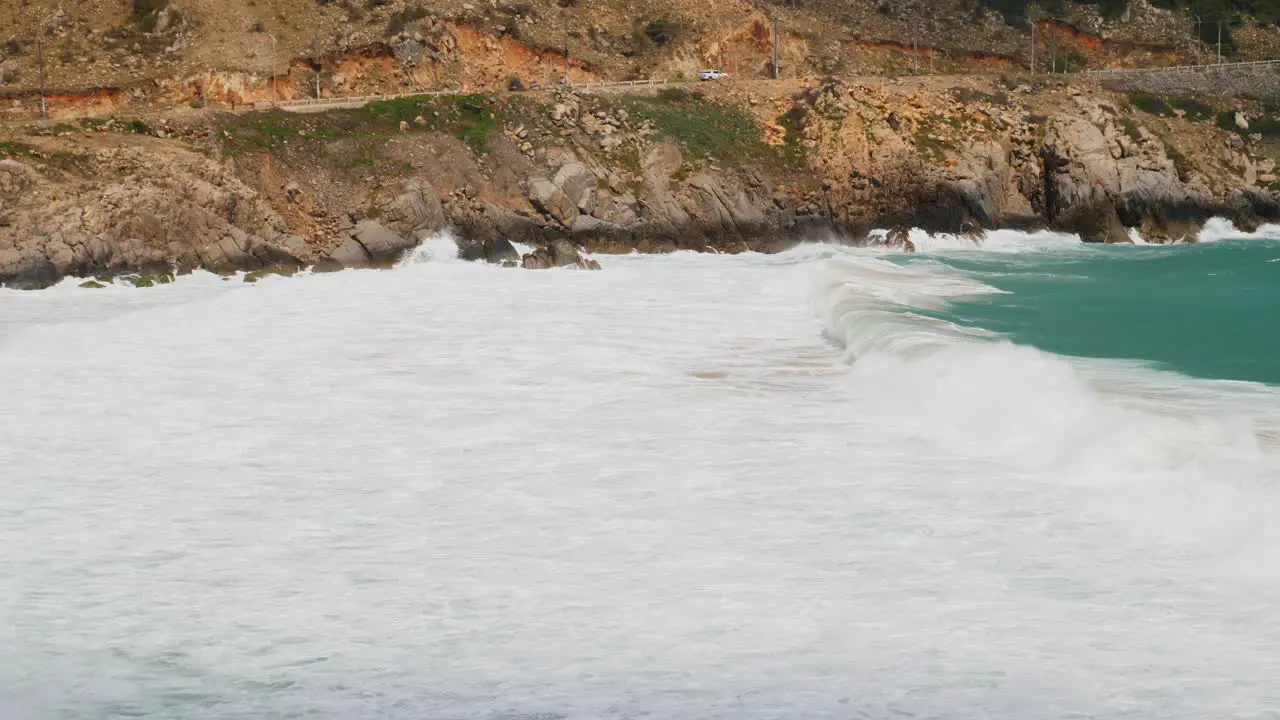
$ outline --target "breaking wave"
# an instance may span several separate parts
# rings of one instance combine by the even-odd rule
[[[966,238],[913,232],[911,238],[918,251],[908,263],[883,251],[827,247],[814,267],[812,302],[826,334],[852,366],[850,389],[870,406],[882,409],[886,422],[916,427],[932,440],[966,453],[975,451],[1052,466],[1074,455],[1110,466],[1132,462],[1141,467],[1257,456],[1280,449],[1280,388],[1256,383],[1196,378],[1156,368],[1142,361],[1069,357],[1013,342],[996,332],[946,319],[953,304],[1003,292],[937,259],[956,252],[1071,253],[1086,257],[1097,249],[1072,241],[1071,236],[1001,232],[988,234],[979,247]],[[1089,444],[1109,448],[1102,452],[1078,452]],[[1196,453],[1210,447],[1210,456]]]

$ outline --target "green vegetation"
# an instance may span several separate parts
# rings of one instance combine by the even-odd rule
[[[0,142],[0,158],[9,157],[30,157],[33,153],[33,148],[24,144],[13,142]]]
[[[794,107],[779,117],[778,123],[786,132],[783,149],[784,154],[793,164],[800,165],[804,163],[807,155],[807,151],[802,142],[802,136],[806,114],[801,107]]]
[[[151,288],[159,285],[170,284],[175,280],[172,274],[163,272],[149,275],[131,274],[126,274],[119,277],[124,281],[136,288]]]
[[[1184,114],[1185,119],[1198,122],[1206,122],[1212,120],[1215,116],[1215,109],[1212,107],[1193,98],[1187,97],[1174,97],[1169,99],[1170,105],[1176,110],[1181,110]]]
[[[1084,70],[1089,64],[1088,57],[1081,53],[1075,50],[1067,50],[1059,61],[1064,72],[1078,72]]]
[[[1240,128],[1235,122],[1236,110],[1227,110],[1217,115],[1216,124],[1220,129],[1238,134],[1243,137],[1255,134],[1268,138],[1280,137],[1280,120],[1277,116],[1277,107],[1264,107],[1263,113],[1255,116],[1250,113],[1244,113],[1247,119],[1248,129]]]
[[[454,135],[478,154],[488,153],[488,137],[501,126],[500,108],[485,95],[416,96],[374,102],[357,109],[331,111],[315,115],[298,114],[275,110],[248,113],[227,119],[223,128],[224,149],[233,156],[256,150],[281,151],[287,146],[300,147],[325,144],[335,140],[351,140],[357,152],[337,159],[338,167],[352,168],[377,164],[379,148],[389,140],[406,132],[436,131]]]
[[[913,136],[913,141],[918,153],[928,162],[937,163],[946,159],[947,151],[956,148],[955,137],[965,135],[971,136],[979,132],[979,124],[967,123],[959,118],[935,113],[931,113],[922,117]],[[1038,123],[1036,127],[1043,127],[1043,123]]]
[[[787,160],[773,148],[763,142],[761,130],[750,116],[740,109],[709,100],[700,94],[677,89],[665,88],[656,96],[624,96],[619,100],[635,120],[650,120],[655,128],[654,135],[659,138],[671,138],[679,142],[687,153],[727,163]]]
[[[1130,139],[1135,142],[1141,142],[1143,138],[1137,127],[1133,121],[1126,117],[1120,117],[1117,121],[1121,128]]]
[[[152,128],[142,121],[137,119],[127,120],[112,117],[108,118],[86,118],[79,120],[80,128],[86,131],[120,132],[143,135],[153,134]]]
[[[168,0],[132,0],[131,12],[133,21],[137,24],[138,28],[144,32],[153,32],[156,28],[159,14],[168,6]]]
[[[1213,119],[1216,115],[1216,110],[1212,107],[1191,97],[1181,96],[1169,96],[1163,97],[1141,92],[1129,93],[1129,100],[1132,106],[1148,114],[1163,117],[1176,116],[1180,111],[1187,120],[1199,122],[1205,122]]]
[[[1129,95],[1130,102],[1134,107],[1143,112],[1152,115],[1164,117],[1173,116],[1173,110],[1171,106],[1158,96],[1139,92],[1134,92]]]
[[[1182,153],[1168,136],[1157,131],[1155,135],[1163,144],[1167,156],[1174,163],[1176,171],[1181,181],[1187,182],[1193,169],[1193,166],[1186,156]]]

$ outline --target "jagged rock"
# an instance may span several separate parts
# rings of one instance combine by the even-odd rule
[[[534,251],[523,256],[522,261],[522,267],[526,269],[540,270],[541,269],[550,269],[554,267],[552,254],[549,249],[544,247],[533,250]]]
[[[406,250],[416,246],[416,241],[411,238],[404,237],[390,230],[379,222],[371,220],[364,220],[357,224],[351,235],[364,249],[370,261],[376,263],[382,263],[394,261]]]
[[[559,188],[580,213],[591,214],[595,207],[598,178],[587,166],[579,162],[570,162],[561,167],[557,172],[552,182]]]
[[[550,245],[539,247],[522,258],[523,266],[527,269],[547,269],[561,267],[576,266],[583,263],[583,259],[575,246],[569,241],[562,239],[554,240]]]
[[[419,64],[423,59],[425,52],[425,46],[420,41],[409,39],[392,46],[392,51],[398,63],[403,66],[414,66]]]
[[[567,196],[563,190],[554,182],[545,178],[532,178],[528,184],[528,198],[540,211],[554,218],[563,225],[567,227],[579,216],[579,210],[577,204]]]
[[[497,264],[518,263],[521,259],[520,254],[510,242],[503,238],[494,238],[485,244],[484,251],[485,258],[488,262]]]
[[[628,192],[618,195],[612,196],[598,203],[595,212],[596,217],[608,223],[624,226],[634,225],[638,220],[638,206],[636,198]]]
[[[343,243],[326,255],[322,262],[317,263],[316,270],[326,271],[345,268],[366,267],[370,261],[370,256],[361,243],[353,237],[348,237]]]
[[[378,208],[380,221],[388,228],[401,235],[411,237],[416,234],[436,232],[444,228],[446,223],[445,214],[437,193],[430,184],[420,179],[413,179],[403,184],[397,194],[387,203]]]
[[[625,241],[630,234],[626,226],[620,224],[609,222],[586,215],[580,215],[571,226],[570,232],[578,242],[597,241],[607,240],[612,241]]]
[[[44,287],[56,281],[58,276],[56,269],[43,253],[35,249],[28,249],[24,251],[0,248],[0,286],[22,289],[28,289]]]

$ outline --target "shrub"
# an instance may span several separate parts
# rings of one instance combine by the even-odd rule
[[[675,24],[663,19],[656,19],[651,21],[645,26],[644,33],[647,38],[653,43],[660,46],[665,45],[675,40],[677,35],[677,28]]]

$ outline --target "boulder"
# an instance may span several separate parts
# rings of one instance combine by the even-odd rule
[[[497,264],[514,263],[519,263],[522,258],[512,243],[504,238],[493,238],[484,245],[484,257],[488,262]]]
[[[576,203],[571,200],[557,184],[545,178],[532,178],[528,184],[528,198],[540,211],[550,216],[564,226],[568,228],[580,213]]]
[[[620,224],[608,222],[588,215],[580,215],[569,229],[575,241],[590,246],[605,243],[627,242],[631,234],[627,227]]]
[[[361,243],[353,237],[348,237],[338,247],[331,251],[315,266],[318,271],[327,271],[348,268],[368,266],[370,259],[369,254]]]
[[[363,220],[357,224],[350,236],[360,244],[366,252],[370,262],[377,263],[387,263],[396,261],[403,252],[415,246],[417,241],[397,234],[386,227],[379,222],[371,220]]]
[[[43,254],[34,248],[23,251],[0,248],[0,287],[7,287],[19,289],[34,289],[48,286],[56,282],[58,276],[55,268]]]
[[[562,166],[557,172],[552,182],[559,188],[580,213],[590,214],[594,211],[596,200],[596,189],[599,181],[596,175],[585,165],[579,162],[569,162]]]
[[[523,257],[522,262],[524,269],[544,269],[573,266],[584,266],[584,262],[577,248],[569,240],[557,239],[549,245],[540,247]]]
[[[392,199],[379,207],[379,221],[388,228],[400,235],[409,236],[422,232],[437,232],[446,226],[445,214],[438,195],[430,184],[420,180],[413,180],[406,183]]]

